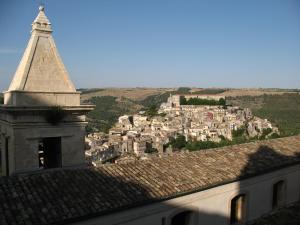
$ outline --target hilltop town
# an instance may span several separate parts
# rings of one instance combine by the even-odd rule
[[[87,145],[86,158],[95,165],[97,165],[107,162],[124,162],[141,159],[146,159],[152,156],[171,154],[175,151],[198,150],[202,148],[217,147],[227,145],[231,143],[244,142],[251,140],[260,140],[268,138],[278,137],[279,129],[266,119],[254,116],[249,108],[242,108],[226,104],[226,97],[221,95],[197,95],[193,94],[183,95],[175,94],[177,95],[170,95],[167,101],[161,104],[158,110],[154,108],[131,115],[123,115],[118,118],[118,122],[109,130],[109,134],[99,133],[90,133],[86,139]]]

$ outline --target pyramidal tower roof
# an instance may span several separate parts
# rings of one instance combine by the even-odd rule
[[[70,78],[60,57],[54,41],[52,37],[52,29],[51,24],[47,17],[43,6],[40,6],[38,15],[32,24],[32,30],[29,42],[9,88],[8,92],[14,91],[37,92],[62,92],[64,93],[77,92]]]

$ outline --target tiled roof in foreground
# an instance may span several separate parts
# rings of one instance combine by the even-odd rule
[[[116,164],[94,169],[57,170],[43,173],[5,178],[0,178],[0,225],[28,224],[32,225],[63,224],[115,211],[166,199],[202,190],[219,185],[257,175],[281,168],[300,163],[300,136],[291,137],[225,147],[217,149],[178,154],[167,157],[127,164]]]

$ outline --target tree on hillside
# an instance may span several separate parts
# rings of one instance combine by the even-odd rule
[[[172,139],[170,140],[169,145],[173,145],[171,146],[176,149],[181,149],[185,147],[187,142],[186,143],[186,139],[185,136],[181,135],[179,135],[175,138],[177,139]]]
[[[176,92],[176,94],[189,94],[191,89],[192,88],[184,87],[179,87]]]
[[[180,96],[180,104],[183,105],[221,105],[225,106],[226,104],[226,102],[224,98],[220,98],[218,101],[213,99],[209,99],[195,98],[190,98],[187,100],[184,96]]]
[[[157,114],[158,116],[158,111],[156,106],[155,105],[151,105],[146,111],[146,115],[152,117],[156,116]]]

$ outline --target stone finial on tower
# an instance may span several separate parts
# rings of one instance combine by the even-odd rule
[[[45,9],[43,5],[40,5],[39,8],[39,13],[35,20],[33,21],[32,26],[32,31],[37,30],[37,31],[48,32],[52,32],[52,29],[51,24],[46,15],[45,14]]]
[[[44,11],[44,5],[42,3],[39,7],[39,11]]]

